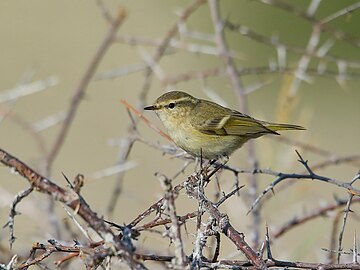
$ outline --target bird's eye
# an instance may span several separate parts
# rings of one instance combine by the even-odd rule
[[[169,103],[168,106],[169,109],[171,109],[175,108],[175,103]]]

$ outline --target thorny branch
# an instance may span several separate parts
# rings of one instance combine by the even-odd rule
[[[18,194],[15,198],[12,204],[11,210],[9,215],[9,219],[7,223],[3,226],[5,227],[9,227],[10,231],[10,238],[9,240],[10,244],[10,248],[12,248],[12,245],[16,239],[14,235],[14,222],[15,216],[19,214],[16,210],[16,206],[33,191],[33,186],[30,186],[30,187],[23,191]]]
[[[244,238],[244,234],[237,231],[230,223],[229,219],[227,215],[221,214],[215,205],[209,200],[206,197],[199,189],[198,184],[194,185],[193,181],[189,180],[185,185],[188,195],[199,201],[204,209],[206,211],[215,219],[218,227],[218,232],[226,235],[244,254],[253,264],[253,265],[259,269],[266,269],[265,264],[255,251],[246,243]],[[196,182],[199,182],[199,178]]]
[[[72,209],[86,221],[90,227],[104,239],[111,241],[118,250],[122,252],[121,256],[126,260],[129,265],[135,266],[139,269],[144,269],[141,264],[137,263],[123,246],[123,245],[120,241],[116,241],[116,237],[101,218],[94,212],[82,197],[80,197],[73,191],[64,189],[53,182],[50,179],[46,178],[39,174],[24,163],[0,148],[0,162],[13,170],[26,179],[27,179],[32,188],[37,191],[52,196],[55,200],[65,204]],[[111,249],[109,249],[107,256],[115,255]]]
[[[334,185],[345,189],[353,195],[360,196],[360,189],[353,187],[351,182],[347,183],[331,178],[319,175],[313,172],[309,166],[308,161],[303,159],[301,155],[297,152],[299,158],[299,162],[304,166],[307,171],[307,174],[294,174],[278,173],[276,179],[259,195],[253,203],[249,211],[250,212],[255,208],[260,201],[269,191],[273,191],[274,187],[283,181],[289,179],[301,179],[316,180]]]
[[[293,227],[301,225],[316,218],[322,217],[326,216],[326,214],[332,211],[340,209],[348,203],[348,200],[343,200],[337,199],[334,203],[330,203],[327,205],[323,206],[308,213],[306,213],[302,215],[296,216],[292,218],[279,227],[273,230],[272,231],[272,235],[274,238],[278,238],[285,234],[287,232],[294,228]],[[352,203],[359,203],[360,201],[360,197],[355,197],[357,198],[353,198]]]

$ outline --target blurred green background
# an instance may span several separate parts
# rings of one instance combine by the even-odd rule
[[[6,115],[0,123],[0,146],[38,170],[43,156],[30,133],[17,121],[16,116],[31,125],[51,115],[67,110],[75,88],[99,45],[107,33],[109,26],[95,1],[35,1],[0,1],[1,65],[0,95],[21,84],[55,76],[59,83],[45,91],[24,97],[13,103],[0,104],[0,116]],[[359,76],[341,83],[334,77],[311,76],[313,83],[301,82],[291,113],[285,116],[279,111],[283,91],[288,88],[291,75],[269,73],[241,77],[245,88],[257,82],[267,82],[264,86],[248,95],[249,112],[252,116],[269,121],[284,120],[305,126],[306,132],[285,132],[284,136],[314,146],[331,154],[324,156],[281,143],[269,137],[255,141],[255,145],[260,167],[286,172],[301,172],[294,149],[298,149],[311,165],[328,159],[332,156],[360,155],[360,87]],[[72,179],[78,172],[90,177],[95,171],[114,166],[120,149],[108,142],[121,140],[130,120],[120,100],[124,99],[135,106],[144,81],[144,70],[125,76],[111,79],[91,81],[65,142],[54,164],[51,177],[60,185],[66,185],[62,172]],[[180,170],[183,163],[141,143],[136,143],[129,159],[138,165],[126,173],[120,198],[113,217],[114,222],[121,224],[129,222],[161,196],[162,190],[154,172],[162,172],[170,177]],[[283,43],[306,48],[313,26],[307,21],[281,9],[255,1],[221,1],[222,16],[235,23],[239,23],[268,37],[275,36]],[[116,1],[104,1],[113,16],[121,6],[129,15],[117,34],[161,40],[177,18],[176,14],[191,1]],[[348,198],[345,191],[323,184],[299,180],[297,184],[269,200],[263,213],[264,221],[274,228],[292,217],[317,208],[324,203],[333,201],[334,194],[342,198]],[[322,260],[327,254],[320,249],[329,245],[332,223],[330,218],[315,220],[293,231],[274,244],[274,255],[282,259]],[[46,195],[33,194],[18,207],[23,214],[16,218],[14,252],[26,252],[34,241],[44,242],[55,234],[44,215],[47,205]],[[236,62],[239,68],[262,67],[277,59],[276,49],[227,30],[226,35],[231,49],[241,56]],[[171,50],[161,60],[159,64],[166,76],[175,76],[182,73],[223,66],[223,62],[217,56],[190,53],[183,50]],[[154,54],[154,47],[113,43],[97,69],[97,74],[117,68],[125,68],[143,63],[142,53]],[[205,85],[219,95],[230,107],[237,109],[238,105],[229,80],[224,77],[213,77],[205,81],[193,80],[180,83],[174,86],[196,96],[209,99],[203,90]],[[86,182],[82,193],[91,207],[101,215],[105,213],[117,176]],[[0,223],[5,225],[13,196],[27,186],[27,182],[10,172],[8,168],[0,166]],[[360,62],[360,48],[342,39],[338,40],[327,32],[321,35],[320,45],[330,38],[335,42],[329,53],[346,61]],[[250,216],[245,216],[247,209],[241,198],[233,198],[224,208],[239,231],[250,231]],[[188,30],[212,36],[214,30],[207,4],[196,11],[186,23]],[[360,13],[356,11],[332,21],[329,25],[353,36],[359,44]],[[352,179],[360,167],[359,160],[351,164],[332,166],[317,172],[344,181]],[[314,17],[321,19],[357,1],[322,1]],[[164,86],[155,76],[147,100],[149,104],[171,86]],[[229,163],[245,169],[251,168],[247,159],[247,150],[238,150]],[[138,128],[143,138],[152,142],[168,143],[141,122]],[[44,136],[46,149],[51,148],[61,125],[56,125],[40,133]],[[358,217],[356,211],[346,231],[344,249],[352,248],[353,231]],[[181,37],[185,42],[216,47],[215,43],[190,37]],[[178,205],[179,212],[184,214],[195,203],[181,194],[184,205]],[[300,54],[290,53],[286,57],[288,67],[296,68]],[[224,174],[222,187],[228,192],[232,187],[234,176]],[[302,0],[285,2],[306,11],[311,2]],[[274,178],[262,175],[258,180],[261,188],[265,188]],[[7,245],[8,229],[1,229],[0,240],[3,246]],[[178,183],[194,170],[193,165],[174,183]],[[154,114],[145,113],[149,119],[162,128]],[[66,217],[63,209],[56,203],[57,214]],[[328,64],[328,70],[337,72],[336,64]],[[146,246],[151,239],[150,235],[139,244]],[[359,69],[348,68],[347,72],[360,74]],[[310,66],[316,68],[319,60],[312,60]],[[240,182],[244,183],[247,176],[240,174]],[[266,226],[261,225],[263,233]]]

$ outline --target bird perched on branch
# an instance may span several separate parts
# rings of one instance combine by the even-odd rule
[[[274,123],[258,120],[240,112],[222,106],[213,102],[196,98],[184,92],[178,91],[171,91],[162,95],[150,106],[144,108],[144,110],[153,110],[161,120],[168,133],[176,145],[195,157],[202,157],[206,159],[216,159],[224,157],[228,157],[237,149],[250,139],[254,139],[266,134],[280,135],[276,131],[285,130],[304,130],[303,126],[288,124],[282,124]]]

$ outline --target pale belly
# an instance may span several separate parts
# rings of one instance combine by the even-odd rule
[[[225,156],[229,156],[237,149],[243,145],[246,140],[242,137],[238,136],[224,136],[203,134],[198,131],[185,132],[179,129],[175,132],[169,132],[169,135],[178,146],[190,154],[197,157],[201,156],[206,159],[217,159]]]

